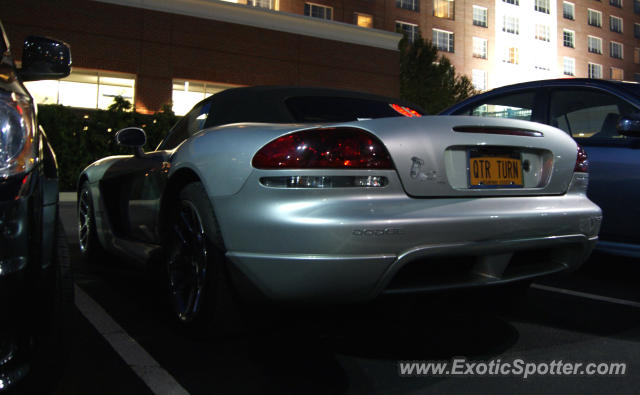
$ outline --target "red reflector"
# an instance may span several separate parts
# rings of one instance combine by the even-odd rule
[[[588,172],[588,168],[589,164],[588,157],[586,152],[582,146],[578,145],[577,152],[577,157],[575,166],[574,171],[577,172]]]
[[[328,168],[357,169],[394,169],[389,153],[380,141],[374,136],[363,130],[355,128],[326,128],[306,130],[290,134],[280,137],[266,145],[257,152],[252,161],[253,167],[261,169],[315,169]]]
[[[390,104],[390,107],[403,116],[412,118],[415,117],[421,117],[422,115],[418,112],[414,110],[409,107],[403,106],[401,106],[397,104]]]
[[[457,132],[472,133],[490,134],[513,135],[517,136],[540,137],[544,137],[542,132],[524,129],[520,129],[499,127],[489,127],[467,126],[457,126],[452,129]]]

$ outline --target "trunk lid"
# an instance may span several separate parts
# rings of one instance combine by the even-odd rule
[[[357,126],[366,128],[380,138],[389,151],[406,192],[413,197],[550,195],[566,193],[573,175],[577,152],[577,144],[566,133],[550,126],[519,120],[458,116],[430,116],[418,118],[389,118],[360,122]]]

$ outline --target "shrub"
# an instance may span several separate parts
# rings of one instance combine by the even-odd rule
[[[160,112],[152,115],[142,114],[130,111],[131,103],[121,97],[116,97],[114,103],[106,110],[92,110],[72,108],[59,105],[38,105],[38,119],[45,131],[57,158],[59,172],[59,183],[61,191],[75,191],[78,177],[82,170],[91,163],[106,156],[124,154],[131,154],[131,150],[117,145],[114,138],[117,131],[125,127],[134,126],[143,128],[147,135],[146,150],[154,149],[176,121],[176,117],[169,106],[165,106]]]

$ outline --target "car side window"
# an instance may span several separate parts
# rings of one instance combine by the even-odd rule
[[[483,101],[473,103],[470,107],[466,107],[461,112],[456,112],[456,115],[467,115],[487,117],[516,119],[525,120],[531,120],[533,112],[535,100],[535,91],[530,91],[507,94],[489,98]]]
[[[204,128],[207,119],[211,109],[211,101],[207,101],[198,104],[177,123],[160,146],[160,149],[167,150],[173,149],[185,140]]]
[[[594,89],[582,88],[564,88],[552,91],[550,98],[550,124],[563,130],[579,141],[583,139],[596,140],[621,140],[626,137],[617,133],[616,125],[620,116],[629,114],[638,110],[626,101],[610,93]]]

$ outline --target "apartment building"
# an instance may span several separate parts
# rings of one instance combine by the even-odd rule
[[[558,4],[558,67],[564,75],[607,79],[640,81],[640,0],[578,0],[574,2],[562,1]]]
[[[420,34],[433,41],[459,71],[468,76],[478,90],[484,90],[521,81],[562,77],[584,77],[640,81],[640,0],[238,0],[62,0],[55,2],[44,0],[22,0],[16,7],[7,7],[2,19],[13,42],[20,42],[27,30],[58,37],[72,44],[74,55],[74,74],[65,80],[31,83],[30,88],[40,103],[58,103],[80,107],[106,108],[117,94],[130,98],[139,111],[153,111],[170,102],[178,115],[184,113],[196,102],[209,95],[232,86],[272,84],[293,85],[315,85],[352,89],[393,96],[398,96],[398,58],[397,45],[402,33],[413,39]]]
[[[522,81],[563,77],[583,77],[640,81],[640,0],[386,0],[381,2],[355,1],[316,0],[312,3],[301,0],[291,0],[286,5],[282,2],[282,11],[295,12],[381,29],[401,31],[411,37],[421,33],[423,37],[431,39],[460,72],[471,78],[476,88],[482,90]]]

